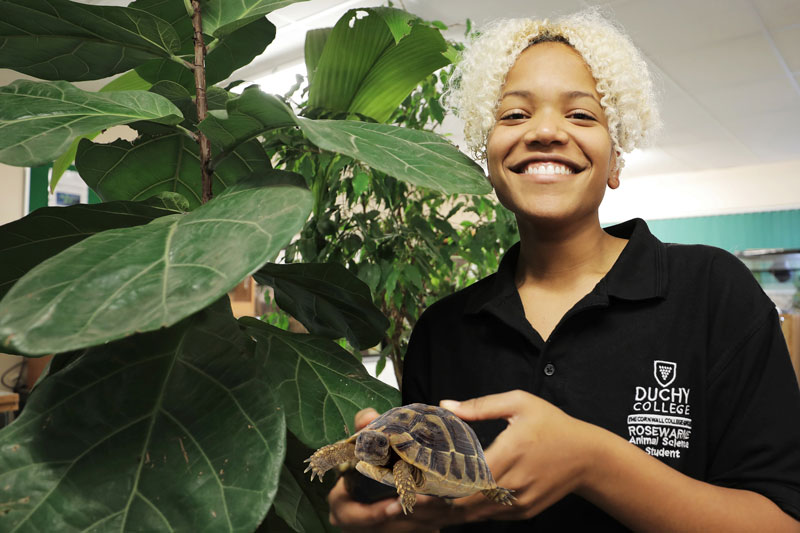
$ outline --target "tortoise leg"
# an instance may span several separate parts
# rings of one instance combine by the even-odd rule
[[[304,472],[311,471],[311,480],[313,481],[315,475],[317,475],[321,483],[324,473],[334,466],[346,462],[355,461],[355,442],[342,441],[325,446],[319,449],[303,462],[310,463]]]
[[[416,499],[416,491],[417,485],[414,479],[413,467],[408,463],[402,460],[399,460],[394,464],[393,471],[396,489],[400,497],[400,501],[404,514],[412,513]]]
[[[517,500],[511,493],[512,491],[508,489],[500,487],[495,487],[490,489],[486,489],[481,491],[490,501],[504,505],[512,505],[514,500]]]

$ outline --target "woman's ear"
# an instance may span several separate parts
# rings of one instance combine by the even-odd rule
[[[621,152],[617,150],[615,150],[612,156],[609,175],[607,182],[609,188],[614,189],[618,188],[620,184],[620,178],[619,180],[620,173],[624,164]]]

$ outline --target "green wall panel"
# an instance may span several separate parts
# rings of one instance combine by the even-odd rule
[[[800,248],[800,209],[791,210],[712,216],[654,220],[647,221],[652,233],[664,242],[670,242],[692,244],[706,244],[722,248],[732,252],[749,249],[762,248]]]
[[[48,179],[50,170],[53,166],[50,164],[36,167],[31,167],[30,172],[29,213],[41,207],[46,207],[48,203],[49,186]],[[88,188],[88,204],[102,203],[100,197],[90,188]],[[70,166],[68,170],[76,170],[74,166]]]

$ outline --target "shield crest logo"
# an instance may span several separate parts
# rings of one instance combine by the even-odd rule
[[[658,360],[654,360],[654,375],[657,383],[662,387],[667,387],[675,380],[676,376],[677,364],[673,362]]]

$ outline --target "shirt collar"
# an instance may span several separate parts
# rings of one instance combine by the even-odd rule
[[[593,292],[601,291],[610,296],[627,300],[643,300],[651,298],[663,298],[666,294],[668,275],[666,245],[653,236],[644,220],[636,218],[604,229],[611,235],[629,240],[619,257],[608,273],[598,284]],[[509,249],[502,259],[497,272],[493,277],[471,294],[465,310],[468,314],[477,313],[489,306],[496,307],[509,304],[509,298],[517,297],[515,279],[515,273],[520,251],[519,241]]]

